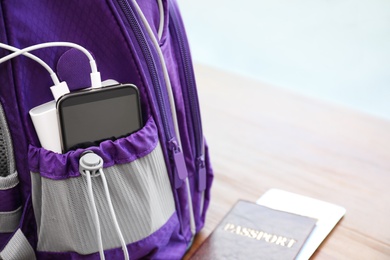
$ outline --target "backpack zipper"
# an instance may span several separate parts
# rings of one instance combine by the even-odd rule
[[[135,35],[141,49],[153,82],[153,88],[151,90],[159,109],[159,114],[164,130],[164,134],[166,138],[169,149],[175,165],[174,178],[174,184],[175,188],[179,188],[187,177],[187,170],[185,165],[184,156],[181,148],[175,135],[171,125],[169,122],[172,122],[171,112],[167,103],[168,98],[164,98],[163,87],[158,75],[155,61],[148,44],[144,32],[143,32],[134,12],[126,0],[117,0],[118,3]]]
[[[192,127],[188,127],[194,137],[195,145],[195,164],[197,167],[197,187],[199,192],[205,191],[206,187],[206,171],[204,153],[204,144],[200,111],[199,102],[196,88],[196,84],[194,72],[191,57],[189,50],[189,45],[185,35],[183,26],[177,14],[176,5],[169,9],[171,24],[173,27],[173,36],[177,41],[180,51],[180,57],[182,62],[184,74],[185,74],[183,79],[185,82],[181,85],[187,87],[182,90],[187,94],[182,96],[184,96],[185,102],[189,105],[192,123]]]
[[[163,127],[163,131],[162,137],[166,139],[166,144],[170,153],[169,157],[173,159],[174,169],[169,169],[174,179],[172,179],[175,190],[181,187],[184,182],[186,183],[188,198],[188,215],[190,223],[191,240],[196,232],[191,193],[188,178],[188,174],[183,153],[178,140],[175,133],[178,129],[177,124],[175,129],[172,129],[173,116],[171,112],[174,107],[170,106],[173,101],[169,102],[169,97],[167,97],[167,87],[163,85],[160,81],[159,75],[157,71],[157,64],[146,39],[147,39],[142,29],[130,4],[127,0],[118,0],[116,1],[123,13],[127,22],[134,34],[144,57],[153,83],[153,88],[148,88],[152,93],[152,100],[153,104],[157,103],[159,111],[156,111],[157,117],[161,119]],[[181,209],[181,201],[178,192],[174,192],[178,216],[181,224],[181,233],[184,234],[184,223],[182,219],[185,208]],[[165,64],[161,64],[161,66],[165,66]]]

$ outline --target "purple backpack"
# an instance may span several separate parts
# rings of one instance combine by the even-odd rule
[[[196,233],[204,226],[205,216],[209,203],[213,173],[209,162],[207,146],[204,141],[195,78],[188,43],[176,0],[140,1],[130,0],[72,0],[64,1],[42,0],[16,0],[12,1],[0,1],[0,42],[20,49],[40,43],[59,41],[76,43],[86,48],[95,58],[102,80],[113,79],[121,83],[131,83],[138,87],[142,112],[143,126],[138,132],[113,140],[106,140],[95,146],[71,150],[65,153],[55,153],[42,147],[29,114],[31,109],[52,100],[50,76],[42,66],[28,57],[22,56],[0,64],[0,259],[97,259],[105,257],[109,259],[137,259],[141,258],[162,259],[181,259],[189,247]],[[52,47],[31,52],[55,70],[62,81],[66,81],[71,92],[90,87],[88,60],[80,51],[66,47]],[[100,166],[92,174],[82,174],[80,158],[86,155],[87,150],[99,160]],[[8,50],[0,49],[0,58],[10,54]]]

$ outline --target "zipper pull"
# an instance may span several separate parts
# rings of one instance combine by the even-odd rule
[[[206,170],[204,157],[202,154],[201,156],[197,158],[197,162],[198,178],[198,190],[199,192],[203,192],[206,188]]]
[[[174,179],[174,185],[176,189],[180,188],[182,185],[184,180],[188,177],[188,173],[187,171],[183,153],[175,138],[172,138],[169,142],[169,148],[172,152],[174,162],[175,166]]]

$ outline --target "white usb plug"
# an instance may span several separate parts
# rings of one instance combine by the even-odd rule
[[[67,83],[64,81],[63,81],[58,84],[51,87],[50,88],[51,91],[53,96],[56,101],[62,96],[66,94],[70,93]]]

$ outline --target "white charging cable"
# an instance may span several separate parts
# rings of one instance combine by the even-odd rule
[[[93,57],[89,51],[83,47],[77,44],[69,42],[46,42],[48,43],[43,43],[35,45],[33,45],[23,49],[21,49],[0,59],[0,63],[2,63],[17,56],[22,55],[28,52],[44,48],[53,47],[69,47],[77,49],[83,52],[88,58],[90,63],[91,69],[90,77],[91,79],[91,87],[94,88],[98,88],[102,86],[100,73],[97,69],[97,66],[95,61]]]
[[[25,52],[21,54],[35,61],[41,65],[49,72],[50,76],[51,77],[54,84],[52,87],[50,87],[52,93],[55,99],[56,100],[63,95],[70,92],[68,87],[65,81],[61,82],[59,80],[57,75],[50,67],[50,66],[41,59],[34,55],[27,52]],[[0,43],[0,48],[2,48],[13,52],[17,52],[21,50],[17,48],[3,43]],[[0,62],[1,64],[3,61]]]
[[[113,207],[109,190],[107,182],[105,175],[103,171],[103,159],[99,156],[91,151],[87,151],[80,157],[79,164],[79,170],[82,175],[86,176],[87,180],[88,190],[88,195],[91,203],[95,225],[97,235],[98,243],[100,258],[104,260],[104,251],[102,243],[100,223],[96,205],[94,200],[94,196],[92,188],[91,176],[94,177],[100,176],[102,179],[105,194],[109,207],[110,214],[118,236],[120,241],[125,260],[129,260],[129,256],[126,244],[117,219],[115,211]]]
[[[53,81],[54,85],[58,85],[60,82],[55,72],[51,69],[49,65],[42,60],[36,56],[27,52],[22,54],[31,59],[32,59],[44,67],[49,73]],[[17,48],[3,43],[0,43],[0,48],[1,48],[14,52],[21,50]]]

